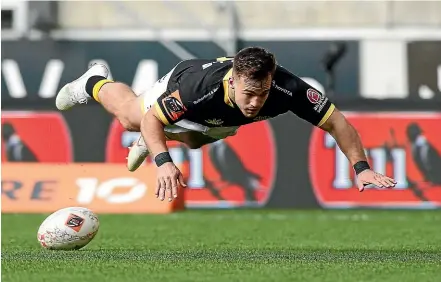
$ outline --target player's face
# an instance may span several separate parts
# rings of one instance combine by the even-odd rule
[[[244,115],[249,118],[255,117],[263,106],[268,96],[270,90],[272,78],[270,74],[263,80],[254,80],[248,79],[244,77],[235,78],[235,92],[234,90],[235,95],[234,99],[236,104]]]

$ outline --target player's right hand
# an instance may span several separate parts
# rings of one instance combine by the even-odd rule
[[[155,192],[156,197],[163,201],[167,195],[169,202],[178,197],[178,190],[179,186],[186,187],[183,176],[179,169],[175,165],[175,164],[171,162],[167,162],[158,167],[157,176],[157,186]]]
[[[357,185],[358,187],[360,192],[364,191],[366,185],[372,184],[375,185],[380,188],[394,188],[397,183],[395,180],[386,176],[376,172],[370,169],[367,169],[363,171],[357,176]]]

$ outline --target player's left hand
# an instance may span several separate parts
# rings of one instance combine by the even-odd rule
[[[396,183],[397,182],[393,179],[369,169],[367,169],[358,174],[357,179],[357,185],[360,192],[364,191],[365,186],[371,184],[375,185],[380,188],[391,188],[395,187]]]

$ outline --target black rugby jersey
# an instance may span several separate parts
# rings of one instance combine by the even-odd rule
[[[156,100],[155,107],[162,121],[166,125],[174,124],[180,120],[185,119],[209,127],[222,127],[239,126],[271,118],[290,111],[299,117],[317,126],[321,126],[328,118],[335,108],[328,98],[317,90],[281,66],[277,65],[268,97],[265,103],[256,117],[250,118],[245,117],[237,106],[228,98],[228,81],[232,74],[233,58],[221,58],[212,60],[193,59],[180,62],[174,69],[168,82],[167,91]]]

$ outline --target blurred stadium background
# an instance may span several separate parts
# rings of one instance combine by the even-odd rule
[[[441,1],[23,1],[3,0],[2,4],[1,52],[2,162],[2,278],[8,281],[96,280],[121,281],[129,272],[131,281],[354,281],[378,281],[381,272],[383,281],[437,281],[439,277],[441,216],[437,208],[441,207],[441,61]],[[329,96],[359,130],[371,163],[376,170],[398,179],[397,189],[388,191],[371,188],[361,194],[355,188],[352,170],[332,137],[289,114],[241,128],[238,135],[198,150],[190,150],[178,143],[169,142],[172,155],[183,171],[189,185],[175,204],[161,203],[153,197],[154,169],[149,159],[137,172],[131,173],[124,168],[127,146],[140,134],[127,132],[94,101],[63,113],[56,111],[54,97],[64,84],[76,78],[94,61],[108,64],[113,79],[127,83],[140,94],[182,59],[231,56],[241,48],[254,45],[265,47],[276,54],[277,61]],[[87,206],[102,216],[102,230],[85,252],[78,254],[48,254],[40,251],[35,237],[38,226],[47,214],[65,206]],[[170,270],[162,265],[172,262]],[[47,261],[57,261],[57,267]],[[376,268],[379,261],[385,267]],[[77,267],[87,271],[79,273]]]

